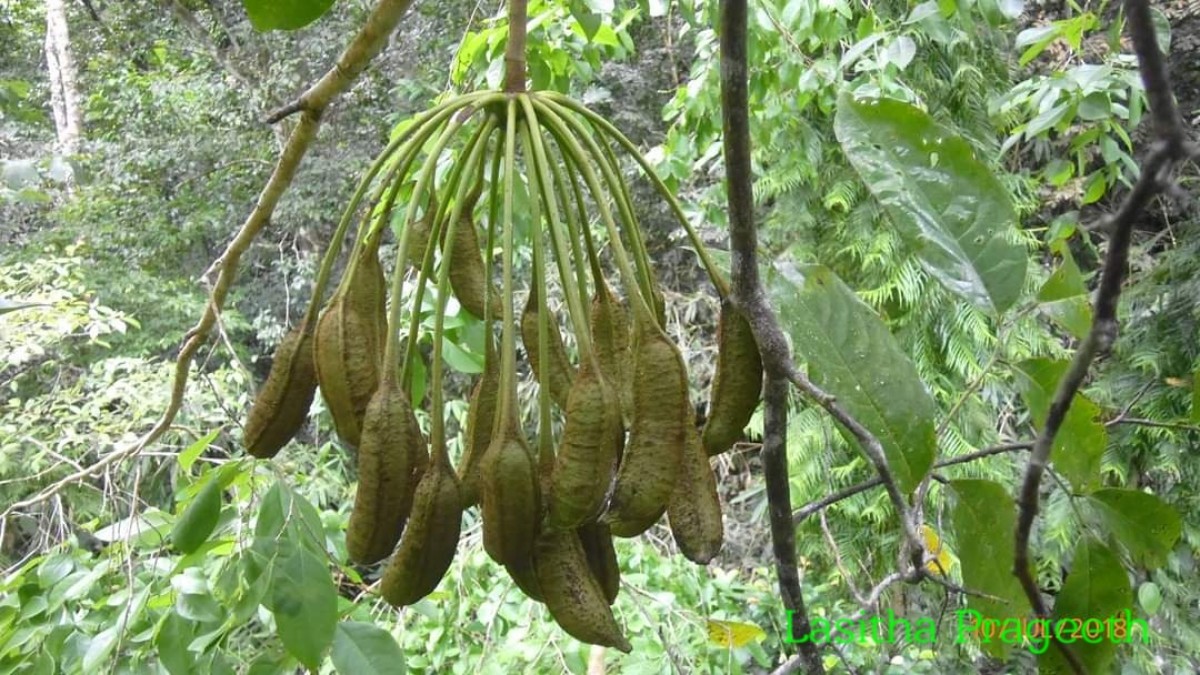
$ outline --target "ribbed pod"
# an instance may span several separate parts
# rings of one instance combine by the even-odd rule
[[[316,391],[317,382],[313,354],[313,336],[303,323],[290,331],[277,348],[270,371],[251,408],[244,426],[243,441],[248,453],[262,459],[272,458],[296,435],[306,418]]]
[[[358,446],[366,407],[379,384],[380,369],[387,328],[385,309],[386,300],[385,281],[377,253],[366,249],[344,291],[335,296],[318,321],[314,341],[314,357],[320,390],[333,419],[338,436],[351,445]]]
[[[432,466],[425,473],[417,487],[413,501],[412,513],[397,550],[387,567],[381,582],[381,593],[385,600],[393,606],[406,606],[423,598],[435,589],[448,569],[454,557],[460,533],[463,507],[458,479],[448,461],[443,448],[435,451]]]
[[[634,349],[634,370],[633,383],[634,409],[629,440],[624,452],[605,519],[616,536],[631,537],[640,534],[653,525],[664,512],[677,479],[686,439],[685,433],[689,406],[686,370],[678,350],[663,332],[644,319],[639,320]]]
[[[618,625],[599,583],[592,575],[579,536],[572,530],[556,532],[547,532],[538,540],[535,562],[538,581],[546,605],[554,619],[567,633],[586,643],[613,647],[627,653],[631,651],[631,646]]]
[[[718,356],[712,387],[707,421],[702,435],[703,445],[708,455],[713,456],[728,450],[740,437],[758,405],[760,399],[764,374],[760,353],[752,331],[746,319],[738,312],[728,298],[722,301],[717,332]]]
[[[594,520],[602,511],[624,438],[618,398],[606,380],[586,359],[571,388],[567,405],[565,426],[551,477],[549,520],[552,527],[566,529]]]
[[[363,564],[372,564],[390,555],[400,537],[412,506],[415,489],[428,464],[428,450],[407,395],[388,378],[371,400],[366,410],[358,456],[359,481],[346,535],[346,546],[351,560]]]
[[[667,512],[669,525],[676,543],[685,557],[698,564],[706,564],[714,558],[720,550],[723,539],[723,522],[715,475],[710,465],[708,456],[702,445],[699,433],[693,422],[688,424],[686,432],[686,442],[679,478],[670,498]],[[689,419],[694,419],[694,411],[689,411]]]

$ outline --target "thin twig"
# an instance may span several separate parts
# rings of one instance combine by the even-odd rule
[[[809,503],[793,513],[793,522],[798,525],[814,513],[818,512],[833,504],[883,484],[882,478],[876,477],[848,487]],[[939,461],[934,465],[935,469],[966,463],[987,457],[1019,450],[1030,450],[1033,446],[1033,442],[1017,442],[993,446],[960,456]]]
[[[84,470],[74,472],[42,489],[33,495],[10,505],[0,514],[0,522],[13,513],[45,501],[66,487],[102,473],[110,467],[135,455],[169,430],[182,405],[193,358],[208,338],[232,285],[240,258],[270,219],[276,206],[289,187],[299,165],[316,135],[321,115],[333,99],[345,91],[380,50],[413,0],[378,0],[363,26],[332,68],[301,97],[304,113],[281,153],[274,170],[251,213],[221,255],[205,274],[206,279],[215,271],[217,278],[211,289],[208,303],[201,319],[186,335],[176,363],[170,402],[155,426],[131,445],[115,450]]]
[[[1146,0],[1125,0],[1127,25],[1148,97],[1159,141],[1143,164],[1140,177],[1108,223],[1111,232],[1098,290],[1095,296],[1092,327],[1078,348],[1067,372],[1059,382],[1044,425],[1031,454],[1019,495],[1013,570],[1038,617],[1045,618],[1048,612],[1030,565],[1029,543],[1033,522],[1038,512],[1040,484],[1056,437],[1095,357],[1109,350],[1117,335],[1117,310],[1121,287],[1126,272],[1135,218],[1161,190],[1165,176],[1176,163],[1189,155],[1186,133],[1175,105],[1166,65],[1158,48],[1149,6]],[[1076,674],[1087,670],[1068,646],[1056,640],[1056,644]]]

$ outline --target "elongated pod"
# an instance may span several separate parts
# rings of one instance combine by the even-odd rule
[[[458,478],[445,456],[445,449],[435,450],[433,462],[416,487],[411,516],[401,538],[399,547],[386,568],[381,584],[381,594],[389,604],[399,607],[409,605],[425,597],[435,589],[447,571],[454,557],[461,529],[463,506]]]
[[[387,328],[385,279],[376,252],[368,247],[362,253],[353,274],[322,314],[316,328],[313,350],[317,377],[322,395],[331,414],[338,435],[349,444],[357,447],[367,405],[378,386]]]
[[[617,391],[623,417],[629,419],[632,413],[632,358],[630,346],[630,323],[627,309],[613,294],[601,276],[598,282],[598,289],[592,300],[590,315],[590,325],[595,353],[602,372]]]
[[[624,439],[619,400],[606,378],[599,372],[594,360],[585,360],[571,387],[566,410],[566,422],[551,476],[549,519],[551,527],[567,529],[595,520],[601,513],[619,458]]]
[[[584,550],[589,569],[599,584],[609,605],[614,603],[620,589],[620,569],[611,532],[607,526],[601,523],[593,523],[579,528],[577,532]]]
[[[313,336],[305,321],[288,332],[276,350],[271,369],[248,414],[244,428],[243,441],[248,453],[258,458],[267,459],[273,457],[296,435],[306,418],[315,394],[317,384],[313,355]]]
[[[492,282],[487,278],[485,266],[481,257],[478,238],[472,212],[480,192],[477,187],[464,201],[458,225],[455,229],[452,244],[453,249],[452,256],[453,263],[449,270],[449,280],[454,294],[462,306],[478,318],[484,318],[486,298],[491,297],[491,316],[497,316],[503,312],[499,302],[499,294],[494,288],[490,290],[486,287]]]
[[[390,555],[400,537],[411,510],[416,487],[429,462],[427,446],[406,393],[388,377],[372,398],[365,414],[361,442],[358,452],[358,484],[346,534],[346,546],[351,560],[363,564],[372,564]]]
[[[642,533],[657,521],[665,511],[678,477],[686,439],[687,414],[689,407],[686,370],[678,350],[665,334],[650,322],[649,317],[638,317],[636,321],[633,388],[634,410],[629,439],[622,457],[614,489],[605,518],[615,535],[628,538]]]
[[[546,605],[555,621],[570,635],[587,643],[613,647],[627,653],[632,649],[618,625],[601,587],[590,571],[584,550],[576,531],[545,532],[538,542],[535,558],[537,578]]]
[[[515,433],[507,432],[495,435],[484,457],[480,470],[480,486],[483,526],[483,542],[486,551],[492,559],[504,565],[519,566],[528,565],[540,527],[541,513],[541,499],[536,460],[525,442]]]
[[[499,359],[490,336],[485,351],[485,361],[484,370],[473,388],[469,401],[468,416],[464,440],[465,447],[458,469],[463,494],[464,506],[470,506],[479,502],[480,465],[492,439],[499,402],[500,388],[500,378]]]
[[[708,564],[720,550],[723,540],[723,525],[721,508],[715,476],[694,421],[690,421],[686,430],[686,442],[679,478],[670,498],[667,512],[669,526],[676,543],[685,557],[698,564]],[[689,408],[689,421],[694,419],[694,412]]]
[[[717,332],[718,353],[706,424],[702,436],[704,448],[709,456],[717,455],[729,449],[741,436],[759,403],[764,374],[760,353],[753,333],[747,321],[727,298],[722,301]]]
[[[548,386],[552,400],[561,408],[566,409],[572,382],[575,376],[574,369],[569,360],[556,322],[550,319],[549,383],[539,383],[543,386]],[[538,347],[538,314],[541,308],[537,298],[538,289],[532,287],[520,321],[521,337],[535,377],[540,377],[542,356]]]

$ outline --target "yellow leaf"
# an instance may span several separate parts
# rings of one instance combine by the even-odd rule
[[[926,564],[926,568],[930,573],[942,575],[947,574],[951,568],[953,559],[948,548],[933,529],[927,525],[922,525],[922,533],[927,554],[935,557]]]
[[[751,642],[763,639],[767,634],[757,625],[750,623],[736,622],[707,619],[707,630],[710,642],[717,645],[728,648],[742,647]]]

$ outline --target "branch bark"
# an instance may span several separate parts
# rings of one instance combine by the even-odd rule
[[[301,97],[303,114],[290,136],[254,208],[221,255],[204,274],[206,280],[216,275],[205,310],[200,320],[186,335],[176,362],[171,397],[167,408],[151,430],[130,445],[113,451],[94,464],[66,476],[27,498],[9,505],[0,515],[0,522],[4,522],[8,516],[48,500],[66,487],[97,475],[114,465],[135,455],[162,436],[171,426],[182,405],[192,361],[199,349],[208,339],[234,280],[240,258],[270,219],[276,206],[289,187],[297,169],[318,131],[321,115],[333,99],[344,92],[382,48],[387,38],[395,29],[412,0],[377,0],[365,23],[331,69]]]
[[[730,215],[730,239],[733,256],[732,282],[735,305],[747,315],[764,356],[766,375],[764,402],[765,424],[762,457],[770,514],[770,526],[778,580],[785,607],[790,610],[792,624],[805,635],[812,630],[804,603],[795,549],[795,530],[791,518],[790,490],[786,452],[788,372],[779,364],[790,363],[786,342],[765,299],[757,271],[757,235],[754,223],[747,83],[747,0],[721,0],[720,62],[726,184]],[[807,673],[821,674],[825,672],[817,646],[811,640],[800,644],[800,659]]]
[[[55,123],[59,151],[69,156],[78,152],[83,126],[77,71],[71,51],[68,25],[64,0],[46,0],[46,29],[45,50],[49,77],[52,114]]]
[[[1141,176],[1108,223],[1111,234],[1094,303],[1094,319],[1091,329],[1080,345],[1067,372],[1057,386],[1044,426],[1035,443],[1019,493],[1013,574],[1017,577],[1036,614],[1044,618],[1049,615],[1030,565],[1029,543],[1033,522],[1038,512],[1040,483],[1056,437],[1075,397],[1096,357],[1109,350],[1117,335],[1117,307],[1128,260],[1135,218],[1155,196],[1162,192],[1170,169],[1190,154],[1185,130],[1175,104],[1166,65],[1158,48],[1148,3],[1144,0],[1125,0],[1127,25],[1151,107],[1156,132],[1160,139],[1142,166]],[[1056,643],[1077,674],[1087,671],[1066,644]]]

